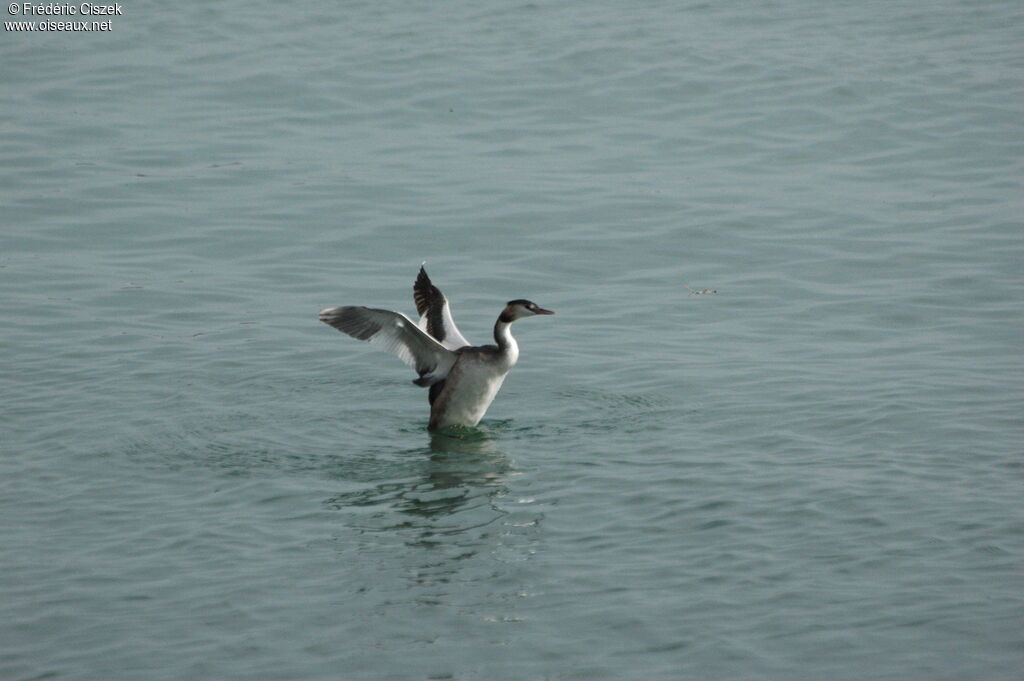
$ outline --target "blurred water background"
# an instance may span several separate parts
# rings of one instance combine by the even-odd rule
[[[1022,224],[1024,161],[1024,7],[1018,2],[675,2],[549,1],[276,3],[129,3],[104,32],[4,31],[2,42],[0,294],[0,679],[487,679],[1019,679],[1024,663],[1024,294]],[[424,259],[469,339],[483,344],[504,301],[525,296],[559,313],[515,325],[523,356],[478,431],[459,438],[428,436],[426,396],[399,361],[316,322],[320,307],[355,303],[412,312],[411,282]],[[17,15],[4,20],[76,19]]]

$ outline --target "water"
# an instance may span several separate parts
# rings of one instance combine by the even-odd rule
[[[1017,679],[1024,668],[1022,258],[1024,9],[1016,2],[779,3],[351,3],[312,9],[282,3],[130,4],[105,33],[3,33],[0,256],[0,434],[0,677],[7,679]],[[460,439],[428,436],[426,398],[401,362],[317,323],[318,309],[349,302],[412,311],[411,285],[421,260],[450,299],[463,333],[483,343],[503,301],[526,296],[559,314],[515,324],[523,355],[479,430]]]

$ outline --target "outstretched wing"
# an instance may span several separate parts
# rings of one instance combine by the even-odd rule
[[[405,315],[392,311],[356,306],[343,306],[324,309],[319,313],[321,321],[357,339],[366,341],[394,354],[416,370],[420,377],[415,383],[422,386],[430,385],[445,378],[456,360],[456,354],[443,346],[420,329]]]
[[[465,346],[472,345],[461,334],[455,324],[451,314],[449,303],[441,291],[430,280],[422,265],[413,288],[417,313],[421,316],[417,326],[450,350],[456,350]]]

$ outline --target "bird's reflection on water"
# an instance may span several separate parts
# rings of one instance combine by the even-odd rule
[[[470,429],[432,435],[421,447],[367,452],[337,460],[336,476],[351,490],[326,500],[325,506],[338,512],[340,524],[331,543],[345,559],[339,577],[349,593],[372,605],[373,612],[386,613],[407,607],[457,606],[461,612],[474,612],[490,621],[519,621],[521,602],[533,593],[522,587],[539,544],[542,513],[530,498],[519,497],[525,482],[501,447],[507,433],[501,422],[491,422],[488,430]]]
[[[500,451],[497,441],[484,431],[469,429],[453,433],[438,433],[431,436],[429,446],[407,450],[401,453],[402,471],[392,471],[387,480],[358,491],[340,494],[325,501],[327,507],[340,511],[373,508],[374,512],[368,518],[364,513],[357,524],[363,531],[378,531],[404,529],[419,530],[417,541],[429,542],[434,535],[460,533],[495,522],[506,513],[497,505],[497,499],[507,494],[506,478],[513,473],[508,457]]]

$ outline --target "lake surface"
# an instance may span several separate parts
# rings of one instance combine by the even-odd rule
[[[0,679],[339,680],[1020,679],[1024,660],[1024,7],[1018,2],[480,2],[472,3],[350,2],[308,7],[259,1],[192,4],[131,3],[105,32],[3,32],[0,293]],[[526,297],[558,313],[514,325],[523,355],[479,429],[456,437],[427,434],[427,398],[401,361],[318,323],[319,308],[353,303],[413,312],[411,284],[423,260],[469,340],[483,344],[504,301]]]

